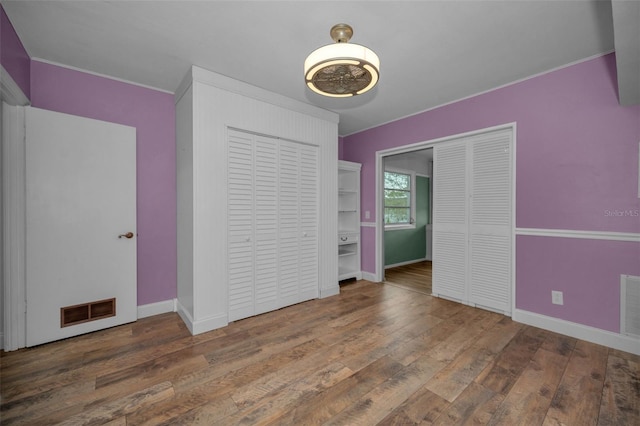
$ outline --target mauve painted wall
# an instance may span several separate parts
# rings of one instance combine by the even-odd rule
[[[26,96],[30,99],[30,58],[23,46],[2,6],[0,4],[0,62],[4,68],[10,75]]]
[[[638,196],[638,143],[640,139],[640,106],[621,107],[618,102],[614,54],[609,54],[499,89],[344,138],[343,159],[362,163],[362,212],[370,211],[373,219],[375,212],[375,151],[420,142],[512,122],[517,122],[516,187],[516,226],[522,228],[559,229],[640,233],[640,200]],[[619,309],[616,300],[619,296],[619,274],[640,275],[640,244],[518,236],[516,243],[516,307],[521,309],[613,331],[618,331]],[[362,227],[362,266],[364,271],[375,273],[375,228]],[[565,306],[551,305],[551,288],[565,292]],[[602,273],[573,273],[579,264],[591,272],[596,269]],[[632,213],[620,216],[611,213],[617,210]],[[608,300],[604,310],[601,300]]]
[[[521,309],[614,332],[620,332],[620,299],[619,285],[621,274],[640,275],[640,244],[633,242],[530,236],[518,235],[516,239],[517,290],[516,299],[516,306]],[[550,301],[552,290],[563,290],[564,305],[552,305]]]
[[[137,217],[138,305],[142,305],[176,298],[177,255],[176,250],[176,169],[175,146],[175,118],[174,95],[41,62],[31,61],[31,100],[34,107],[66,113],[131,126],[137,128]]]

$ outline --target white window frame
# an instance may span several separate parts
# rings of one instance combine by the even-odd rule
[[[409,229],[415,229],[416,227],[415,221],[416,215],[416,172],[412,170],[406,170],[394,168],[385,168],[384,173],[388,172],[409,175],[410,177],[410,217],[411,223],[407,224],[384,224],[384,229],[389,231]],[[383,214],[384,212],[384,184],[383,186],[382,198],[383,204]],[[383,216],[383,224],[384,222],[384,214]]]

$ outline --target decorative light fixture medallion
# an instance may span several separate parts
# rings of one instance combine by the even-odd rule
[[[348,97],[358,95],[366,92],[375,86],[379,78],[379,70],[380,62],[378,56],[371,50],[364,46],[348,43],[353,34],[353,30],[348,24],[337,24],[332,27],[330,33],[335,44],[327,45],[313,51],[306,59],[304,63],[305,82],[312,91],[325,96],[336,97]]]

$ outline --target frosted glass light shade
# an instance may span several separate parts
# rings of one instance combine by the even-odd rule
[[[315,50],[305,59],[304,66],[305,82],[312,91],[325,96],[338,97],[347,97],[365,93],[378,83],[380,62],[378,56],[371,50],[364,46],[345,42],[327,45]]]

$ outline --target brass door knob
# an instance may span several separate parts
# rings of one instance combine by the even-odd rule
[[[129,232],[125,233],[127,234],[122,234],[117,237],[120,238],[124,237],[128,239],[129,239],[133,238],[134,234],[135,233]]]

